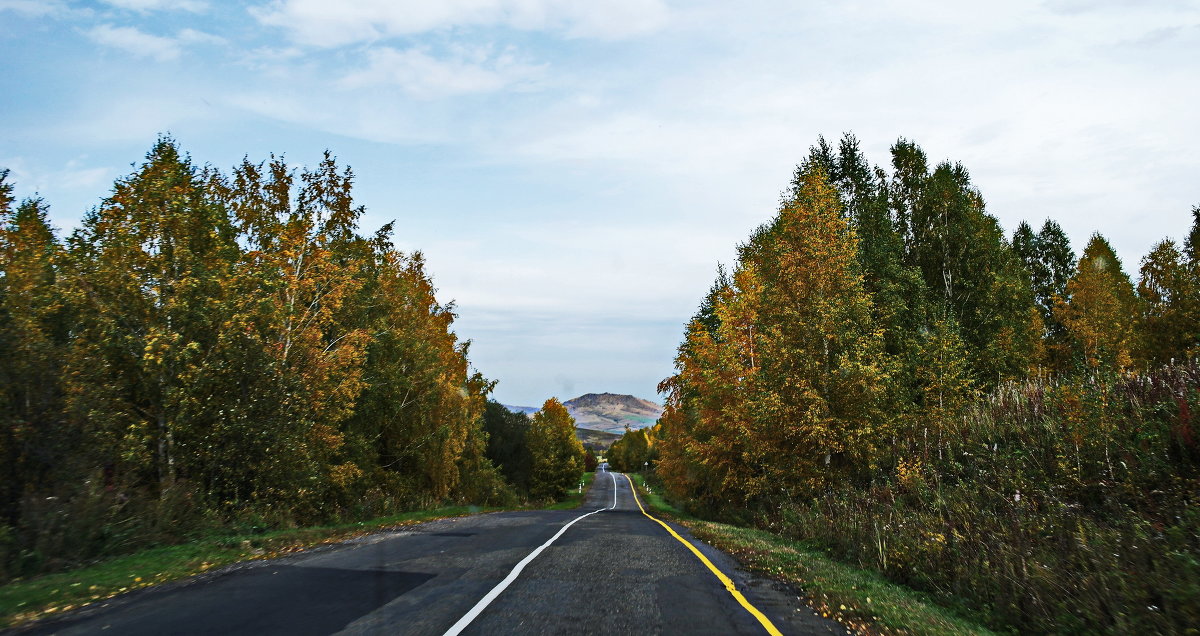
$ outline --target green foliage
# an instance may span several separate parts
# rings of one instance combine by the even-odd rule
[[[1142,312],[1140,353],[1144,364],[1151,366],[1164,364],[1193,357],[1200,352],[1200,278],[1193,266],[1178,249],[1173,241],[1167,239],[1155,246],[1142,262],[1137,290]]]
[[[483,420],[484,428],[488,436],[487,456],[499,469],[507,481],[524,494],[529,492],[532,461],[528,439],[531,423],[530,418],[524,414],[511,411],[498,402],[489,399],[486,405]]]
[[[766,526],[922,590],[949,604],[967,604],[998,628],[1026,632],[1178,632],[1200,617],[1196,499],[1200,454],[1192,416],[1199,398],[1200,276],[1195,245],[1200,243],[1200,207],[1183,251],[1164,240],[1143,260],[1137,293],[1108,242],[1096,234],[1077,264],[1062,228],[1049,219],[1038,233],[1022,222],[1009,244],[962,165],[945,162],[931,170],[921,149],[903,138],[892,147],[892,173],[869,168],[854,138],[846,135],[836,150],[820,139],[796,172],[779,214],[742,244],[732,276],[720,276],[689,325],[676,360],[677,373],[659,384],[668,404],[652,435],[657,477],[688,511]],[[609,453],[615,466],[642,451],[643,440],[630,433]]]
[[[575,434],[575,422],[565,407],[555,398],[549,398],[533,417],[528,432],[528,444],[531,457],[531,468],[529,493],[536,500],[554,500],[562,498],[569,490],[578,484],[584,471],[584,449]]]
[[[664,383],[669,402],[661,426],[675,441],[662,447],[660,465],[679,494],[710,492],[714,507],[772,501],[813,493],[838,478],[864,479],[872,467],[875,438],[889,424],[883,409],[887,373],[880,333],[874,328],[870,298],[862,284],[857,236],[843,213],[842,202],[828,181],[821,152],[815,154],[796,174],[791,194],[772,223],[762,227],[739,251],[741,257],[729,287],[715,287],[712,308],[716,333],[701,320],[694,320],[676,362],[680,374]],[[642,436],[628,433],[626,446],[609,452],[616,465],[641,454]]]
[[[610,447],[607,454],[608,463],[613,470],[621,472],[643,473],[653,471],[658,459],[658,451],[656,447],[658,426],[633,431],[626,429],[625,434]]]
[[[0,359],[6,361],[0,367],[0,526],[18,521],[21,497],[38,489],[55,475],[71,443],[72,433],[60,420],[63,397],[61,378],[68,323],[67,309],[58,296],[56,267],[61,259],[61,247],[46,220],[46,208],[41,200],[25,200],[15,210],[11,210],[11,185],[6,183],[7,171],[0,171]],[[0,562],[0,579],[5,567]]]
[[[1122,380],[1031,381],[1006,386],[966,408],[963,431],[941,443],[942,451],[924,458],[903,444],[895,449],[896,470],[870,488],[841,487],[814,501],[795,501],[776,513],[763,513],[762,523],[795,538],[821,546],[856,565],[876,569],[892,579],[927,591],[947,603],[966,602],[988,617],[993,627],[1040,633],[1176,633],[1195,623],[1200,611],[1194,592],[1200,582],[1195,485],[1200,477],[1200,455],[1190,415],[1200,397],[1200,367],[1193,363]]]
[[[402,254],[391,245],[390,224],[370,238],[358,234],[363,209],[352,200],[354,174],[327,153],[316,168],[296,171],[276,157],[261,165],[244,161],[228,174],[194,165],[171,138],[161,138],[133,173],[116,181],[111,195],[89,213],[63,246],[48,226],[42,201],[25,201],[14,210],[6,170],[0,176],[0,357],[14,362],[0,369],[0,528],[0,579],[55,569],[144,546],[179,541],[204,528],[227,526],[277,527],[374,516],[445,502],[508,503],[517,495],[489,457],[483,410],[493,383],[470,371],[466,345],[453,333],[454,307],[437,302],[421,253]]]

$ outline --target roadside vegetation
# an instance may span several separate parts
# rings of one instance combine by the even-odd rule
[[[776,216],[741,245],[732,270],[721,269],[678,349],[675,374],[660,385],[668,401],[658,426],[626,436],[608,452],[615,470],[650,468],[676,505],[699,517],[758,528],[919,590],[945,605],[964,607],[1000,631],[1071,633],[1178,633],[1200,624],[1200,449],[1194,415],[1200,400],[1200,209],[1192,209],[1190,231],[1180,243],[1165,238],[1142,259],[1135,283],[1103,236],[1094,234],[1078,258],[1058,224],[1047,219],[1038,232],[1023,222],[1010,237],[1003,232],[961,164],[929,165],[920,147],[902,139],[892,147],[890,170],[868,164],[851,135],[834,148],[820,140],[798,168]]]
[[[167,137],[64,238],[48,224],[45,200],[14,201],[8,170],[0,170],[0,398],[0,583],[4,596],[38,585],[36,577],[105,563],[119,573],[112,559],[146,550],[217,563],[228,537],[302,536],[313,526],[336,526],[451,505],[510,506],[558,501],[577,485],[586,461],[569,414],[552,398],[534,419],[508,414],[487,398],[495,384],[471,368],[467,345],[453,332],[454,305],[439,301],[421,253],[395,250],[390,223],[370,234],[358,225],[365,211],[352,198],[354,175],[327,153],[316,168],[295,169],[276,156],[258,164],[246,160],[228,172],[195,164]],[[155,565],[138,575],[145,581],[173,569]],[[218,546],[211,559],[200,545]],[[99,583],[94,595],[112,591]]]
[[[674,506],[652,485],[641,474],[632,474],[648,510],[688,528],[695,537],[735,557],[747,570],[785,582],[797,590],[818,615],[836,620],[857,633],[952,635],[993,633],[980,624],[980,618],[961,608],[944,607],[923,593],[887,580],[877,572],[856,568],[831,557],[814,544],[799,542],[762,530],[698,519]]]

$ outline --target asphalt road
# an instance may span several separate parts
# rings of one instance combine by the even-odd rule
[[[131,593],[20,632],[24,634],[120,634],[124,635],[217,634],[445,634],[457,625],[463,634],[765,634],[765,627],[731,595],[703,562],[660,525],[642,514],[623,475],[599,472],[584,505],[575,510],[502,512],[424,523],[278,559],[240,564],[179,582]],[[691,538],[682,527],[671,526],[735,582],[745,599],[784,634],[845,634],[840,624],[818,617],[792,593],[770,581],[740,572],[732,558]],[[556,539],[530,560],[531,554],[561,531]],[[490,591],[494,595],[487,607],[478,607]],[[525,567],[513,577],[513,570],[525,559]]]

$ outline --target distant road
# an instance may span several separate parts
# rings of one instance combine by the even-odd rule
[[[817,617],[793,595],[770,582],[740,572],[730,557],[692,539],[682,527],[670,526],[684,539],[690,541],[715,568],[731,578],[746,604],[741,604],[698,556],[659,523],[642,514],[624,475],[599,472],[584,505],[577,510],[503,512],[424,523],[278,559],[245,563],[181,582],[136,592],[19,633],[156,635],[187,634],[523,634],[766,634],[770,624],[782,634],[844,634],[838,623]]]

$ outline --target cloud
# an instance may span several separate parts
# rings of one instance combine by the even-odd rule
[[[331,3],[321,0],[275,0],[268,4],[252,8],[250,13],[264,24],[286,29],[297,42],[320,47],[331,47],[459,27],[478,27],[501,26],[528,31],[554,31],[570,37],[613,39],[654,32],[666,24],[667,9],[661,0],[611,0],[602,3],[580,2],[573,0],[442,0],[435,2],[416,0],[359,0],[355,2]]]
[[[71,191],[93,192],[101,189],[115,177],[115,170],[110,167],[87,165],[91,163],[86,156],[80,156],[58,166],[43,165],[39,162],[21,157],[12,157],[0,160],[0,168],[6,168],[11,170],[8,182],[15,186],[19,198],[38,196],[43,195],[55,197],[47,202],[55,205],[57,196],[61,193]],[[60,210],[56,210],[56,220],[61,220],[77,211],[71,209],[65,214]]]
[[[200,14],[208,9],[208,3],[201,0],[104,0],[104,2],[112,6],[124,9],[145,12],[157,10],[181,10]]]
[[[88,37],[98,44],[109,47],[119,49],[140,57],[147,57],[165,61],[177,58],[181,51],[180,43],[172,38],[157,36],[143,32],[133,27],[119,27],[108,24],[96,26],[87,32]]]
[[[0,11],[9,11],[27,17],[43,17],[52,16],[56,17],[64,15],[71,11],[66,4],[58,0],[0,0]]]
[[[366,68],[347,74],[340,83],[348,89],[379,85],[396,85],[415,97],[433,98],[476,93],[494,92],[516,85],[525,84],[536,78],[542,68],[520,62],[510,51],[494,56],[486,50],[460,51],[450,59],[440,59],[430,55],[426,48],[414,48],[405,50],[383,47],[367,51],[368,63]]]
[[[188,28],[180,30],[175,39],[182,44],[223,44],[227,41],[222,37]]]
[[[134,27],[116,26],[105,24],[94,27],[87,32],[88,37],[98,44],[127,52],[136,56],[156,59],[160,61],[169,61],[179,58],[185,45],[223,43],[223,38],[188,28],[182,30],[173,38],[146,33]]]

